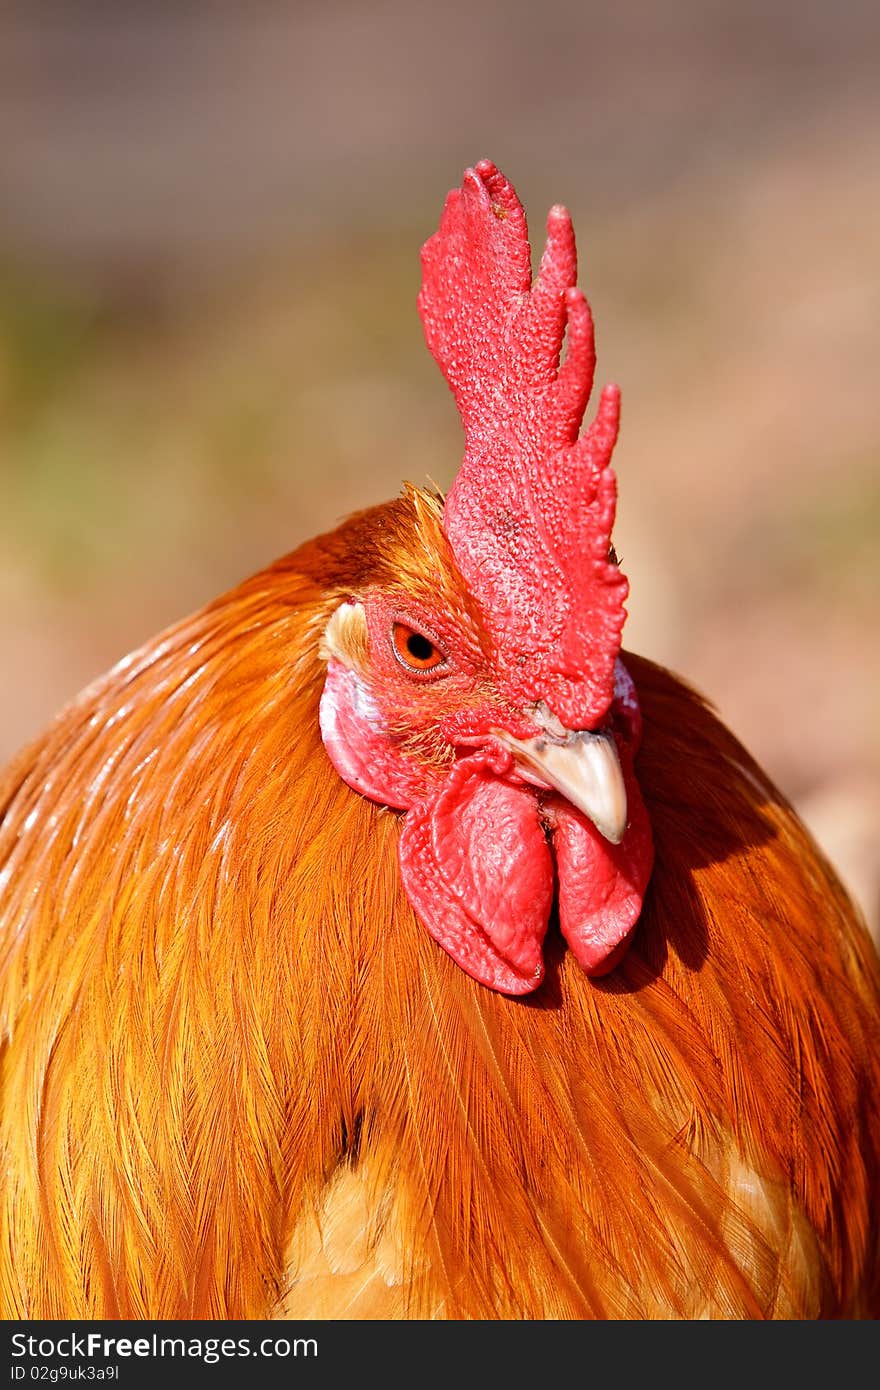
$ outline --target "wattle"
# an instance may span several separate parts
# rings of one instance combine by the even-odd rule
[[[536,796],[527,789],[499,780],[478,754],[455,764],[441,793],[410,809],[405,818],[399,842],[400,863],[406,893],[427,930],[469,975],[494,989],[513,994],[530,993],[541,981],[544,969],[541,949],[553,900],[554,878],[552,856],[539,820]]]
[[[653,840],[647,812],[628,757],[622,752],[621,763],[627,792],[628,824],[623,840],[616,846],[604,838],[588,818],[561,798],[556,800],[553,843],[558,875],[557,897],[560,929],[581,966],[589,975],[605,975],[619,962],[639,917],[644,896],[653,865]]]
[[[476,754],[455,764],[442,790],[411,808],[405,818],[398,847],[405,891],[427,930],[467,973],[490,988],[517,995],[533,991],[544,975],[542,948],[556,891],[561,931],[587,974],[604,974],[619,961],[638,919],[653,860],[651,833],[644,805],[627,759],[624,763],[630,821],[621,845],[611,845],[580,812],[559,797],[550,797],[545,813],[552,828],[553,855],[547,841],[536,791],[501,780],[486,765],[485,754]]]

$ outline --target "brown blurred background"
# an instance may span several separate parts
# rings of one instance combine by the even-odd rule
[[[878,314],[880,310],[880,7],[873,3],[748,0],[590,3],[353,3],[167,5],[4,5],[0,19],[0,762],[85,683],[155,631],[352,509],[395,494],[404,479],[450,483],[461,445],[453,403],[424,346],[415,307],[421,242],[434,230],[446,191],[477,158],[491,156],[518,185],[537,244],[550,203],[564,201],[575,216],[584,286],[598,321],[600,381],[619,380],[624,396],[617,545],[632,584],[627,644],[679,670],[704,690],[798,806],[880,930],[880,647]]]

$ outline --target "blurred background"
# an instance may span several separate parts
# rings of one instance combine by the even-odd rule
[[[598,321],[599,381],[618,380],[624,393],[617,547],[632,583],[626,644],[680,671],[703,690],[793,800],[880,931],[880,554],[880,393],[877,382],[880,299],[880,6],[803,0],[674,0],[670,3],[479,0],[167,5],[2,5],[0,34],[0,761],[4,761],[80,687],[154,632],[355,508],[395,495],[403,479],[449,485],[462,448],[454,405],[424,346],[416,308],[420,245],[434,230],[446,192],[479,157],[492,157],[516,183],[538,244],[549,205],[564,201],[575,215],[584,287]]]

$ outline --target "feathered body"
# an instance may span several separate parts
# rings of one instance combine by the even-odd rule
[[[613,975],[591,981],[555,937],[548,947],[548,980],[532,1001],[505,997],[469,979],[420,927],[400,884],[396,851],[400,818],[352,792],[332,772],[318,732],[319,636],[340,597],[393,581],[455,597],[457,579],[434,499],[413,491],[311,543],[157,639],[92,687],[11,767],[2,784],[3,1217],[0,1288],[6,1318],[447,1317],[459,1318],[846,1317],[877,1315],[880,1166],[880,971],[868,937],[828,866],[783,799],[699,697],[662,669],[628,655],[646,722],[638,769],[656,840],[656,867],[634,943]]]
[[[510,183],[485,160],[448,197],[438,233],[424,247],[420,306],[429,344],[456,396],[465,429],[465,462],[446,499],[413,488],[296,551],[128,657],[75,701],[0,780],[0,1314],[7,1318],[831,1318],[880,1314],[880,963],[862,922],[789,806],[699,696],[663,669],[619,651],[627,584],[611,545],[618,390],[605,388],[593,423],[580,435],[596,355],[567,212],[554,207],[534,287],[524,212]]]

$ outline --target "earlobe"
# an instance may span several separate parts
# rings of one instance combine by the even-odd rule
[[[390,737],[385,717],[373,698],[368,685],[356,670],[334,657],[329,660],[326,679],[319,706],[319,720],[322,739],[328,756],[339,776],[354,790],[376,802],[394,809],[406,809],[424,795],[427,774],[423,766],[408,757]]]

